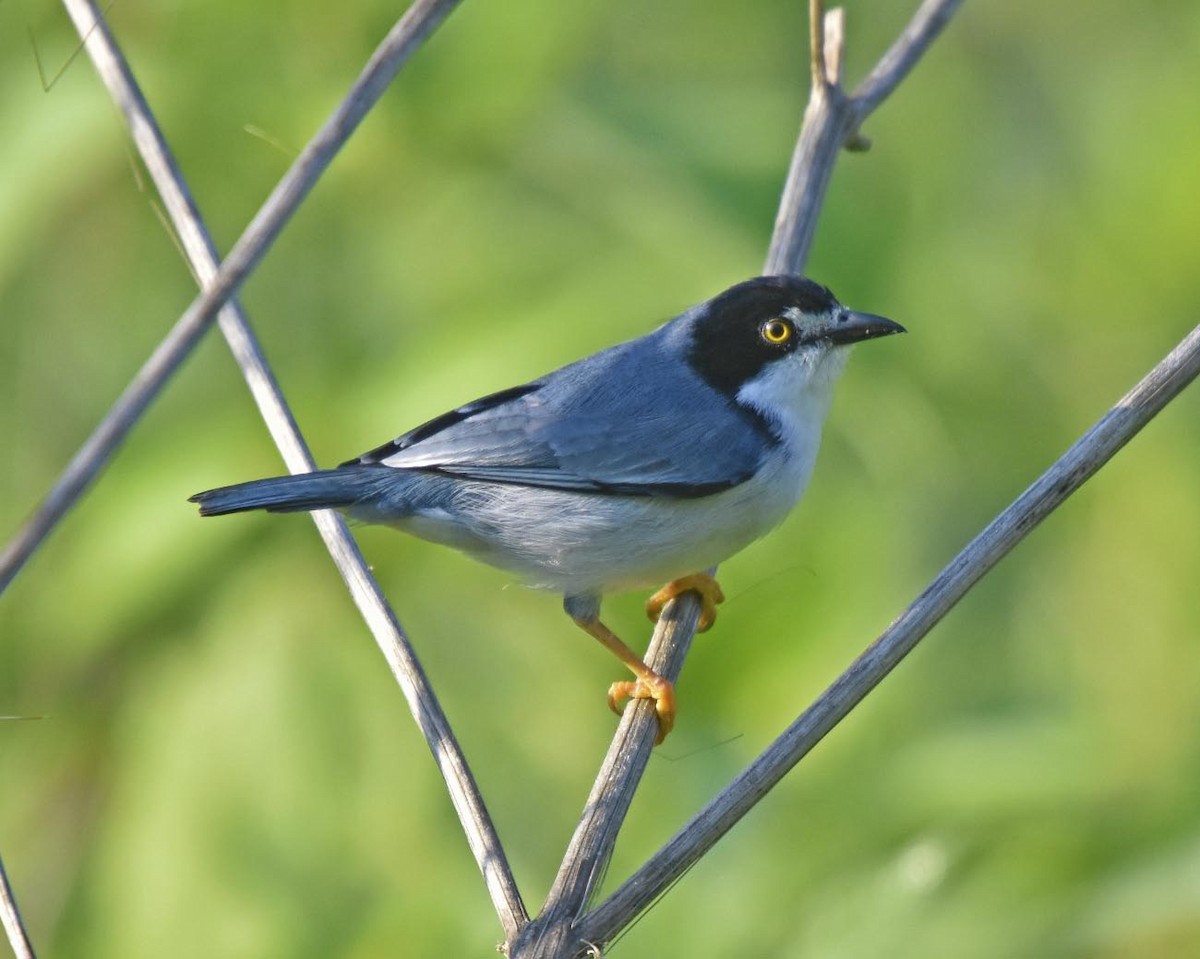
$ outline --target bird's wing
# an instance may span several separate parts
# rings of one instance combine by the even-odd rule
[[[739,408],[676,364],[621,360],[618,348],[550,374],[546,379],[487,396],[443,415],[352,461],[434,472],[474,480],[573,491],[640,496],[698,497],[735,486],[753,475],[773,437],[766,423]]]

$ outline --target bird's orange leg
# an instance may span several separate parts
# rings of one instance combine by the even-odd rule
[[[584,617],[572,615],[573,621],[618,657],[638,677],[633,681],[617,681],[611,685],[608,694],[608,703],[611,709],[620,716],[622,710],[620,702],[626,698],[639,699],[650,699],[654,701],[659,727],[655,745],[662,743],[674,726],[676,707],[673,684],[646,665],[638,655],[596,617]]]
[[[697,594],[701,603],[701,611],[697,626],[697,632],[703,632],[709,629],[715,621],[717,612],[716,606],[723,602],[725,597],[717,581],[708,573],[702,572],[682,577],[670,582],[648,599],[646,603],[646,612],[651,621],[657,622],[665,606],[681,594],[689,591]]]

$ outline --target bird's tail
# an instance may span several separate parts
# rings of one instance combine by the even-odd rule
[[[385,478],[380,467],[371,465],[346,467],[257,480],[196,493],[188,499],[199,504],[201,516],[221,515],[259,509],[275,512],[293,512],[348,507],[371,495]],[[385,467],[382,471],[393,472]]]

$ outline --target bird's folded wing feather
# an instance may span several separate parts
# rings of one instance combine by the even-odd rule
[[[466,479],[564,490],[642,496],[704,496],[739,484],[754,474],[772,437],[766,425],[696,379],[681,382],[689,373],[665,363],[639,370],[636,388],[617,388],[630,377],[608,378],[601,363],[576,371],[571,366],[557,372],[551,383],[532,383],[488,396],[435,419],[353,461],[447,474]],[[687,409],[678,409],[680,398],[687,398]]]

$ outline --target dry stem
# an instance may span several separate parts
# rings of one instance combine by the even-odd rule
[[[0,923],[3,927],[16,959],[35,959],[35,955],[26,931],[1,858],[0,860]]]
[[[837,155],[869,113],[908,72],[961,0],[926,2],[884,59],[893,65],[883,71],[884,61],[871,72],[886,77],[871,88],[877,95],[869,105],[847,97],[840,88],[844,18],[840,10],[825,14],[821,0],[810,0],[812,90],[781,202],[764,273],[801,273]],[[608,942],[654,899],[628,899],[634,907],[606,911],[603,923],[582,912],[606,865],[634,793],[648,761],[655,720],[653,709],[644,704],[623,721],[599,774],[544,909],[510,948],[511,959],[561,959],[585,955],[590,944]],[[651,642],[652,654],[671,665],[670,678],[675,678],[691,642],[700,606],[692,595],[686,594],[669,606]]]

